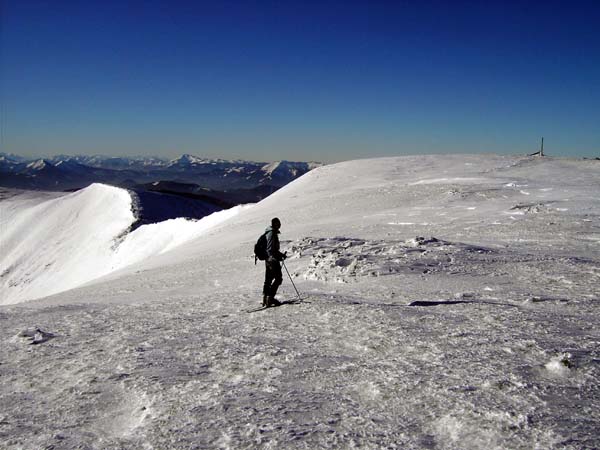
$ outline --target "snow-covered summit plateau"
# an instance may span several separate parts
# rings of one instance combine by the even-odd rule
[[[157,248],[155,241],[163,231],[150,232],[120,252],[128,262],[83,286],[41,299],[0,307],[0,448],[190,449],[195,448],[406,448],[459,449],[600,448],[600,161],[481,155],[443,155],[358,160],[316,168],[252,207],[240,208],[170,246]],[[25,194],[0,201],[13,215],[2,213],[2,244],[14,255],[53,255],[62,271],[55,283],[82,268],[72,257],[91,244],[64,247],[69,239],[103,239],[117,250],[140,229],[130,233],[126,191],[98,184],[74,194]],[[282,247],[290,254],[286,264],[304,300],[248,314],[260,303],[264,267],[253,264],[252,245],[274,215],[282,219]],[[25,233],[14,220],[19,210],[35,214],[40,224]],[[19,280],[33,285],[45,270],[24,271]],[[286,278],[280,292],[283,300],[294,300],[295,292]],[[2,282],[24,261],[16,257]],[[171,235],[179,235],[185,221],[172,226]],[[109,265],[101,254],[98,265],[104,269]],[[51,295],[52,279],[44,284]],[[80,234],[83,224],[92,231]]]

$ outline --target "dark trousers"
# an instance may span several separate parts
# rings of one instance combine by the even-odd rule
[[[266,269],[265,276],[265,280],[263,290],[263,294],[268,296],[275,297],[278,288],[282,282],[282,277],[281,266],[279,261],[266,261],[265,265]]]

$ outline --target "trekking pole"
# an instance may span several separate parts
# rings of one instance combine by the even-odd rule
[[[282,259],[282,264],[286,271],[295,290],[299,299],[299,301],[302,301],[302,299],[296,287],[288,270],[286,266],[284,261]]]

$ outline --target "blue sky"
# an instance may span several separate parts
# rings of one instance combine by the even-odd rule
[[[214,1],[52,1],[4,0],[2,6],[1,66],[2,98],[2,151],[32,156],[60,153],[175,156],[186,152],[201,156],[266,160],[282,159],[334,161],[364,157],[405,154],[475,152],[524,153],[536,150],[543,135],[548,153],[563,156],[600,156],[600,2],[364,1]]]

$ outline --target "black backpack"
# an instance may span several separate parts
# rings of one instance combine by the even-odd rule
[[[255,265],[258,259],[262,261],[268,259],[267,248],[267,240],[266,233],[263,233],[258,239],[254,247],[255,261]]]

